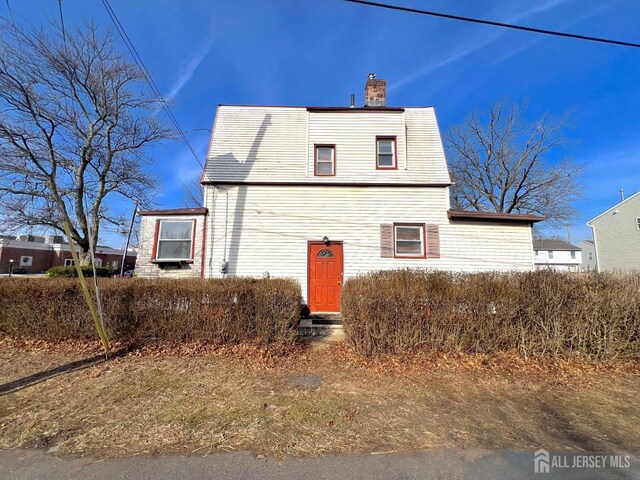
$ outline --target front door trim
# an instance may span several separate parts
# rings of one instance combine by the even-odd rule
[[[309,240],[307,248],[307,307],[311,310],[311,288],[312,284],[311,273],[311,246],[324,245],[326,244],[321,240]],[[343,285],[344,271],[344,246],[343,241],[332,241],[329,242],[328,246],[335,245],[341,245],[341,264],[340,289],[341,290]],[[339,313],[340,309],[336,312],[318,312],[310,311],[313,313]]]

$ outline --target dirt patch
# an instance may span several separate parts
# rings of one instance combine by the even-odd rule
[[[294,386],[299,388],[316,389],[320,387],[322,383],[322,381],[320,377],[316,375],[290,375],[287,380]]]
[[[445,355],[417,357],[381,357],[368,360],[353,354],[343,343],[320,350],[301,347],[277,355],[257,347],[241,346],[224,349],[198,346],[149,347],[79,369],[63,372],[0,396],[0,448],[59,446],[59,454],[93,454],[101,457],[175,453],[200,454],[223,450],[247,450],[280,458],[287,455],[320,455],[328,453],[392,451],[443,447],[572,450],[638,450],[640,434],[640,367],[635,363],[594,364],[570,360],[525,360],[513,353],[500,356]],[[24,344],[5,340],[0,343],[0,383],[5,384],[98,354],[99,346]]]

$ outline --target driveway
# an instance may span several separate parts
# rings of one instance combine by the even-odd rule
[[[444,479],[548,479],[640,479],[640,458],[636,456],[630,458],[630,466],[626,468],[552,468],[550,473],[534,473],[533,452],[470,450],[451,449],[369,455],[328,456],[319,458],[287,459],[280,464],[274,459],[256,458],[248,453],[217,454],[205,457],[191,456],[135,457],[105,460],[97,460],[90,457],[61,459],[39,450],[16,450],[0,452],[0,470],[4,479],[56,479],[77,478],[94,480],[103,479],[115,480],[122,479],[157,480],[187,478],[191,480],[205,479],[301,479],[336,480],[350,479],[377,480]],[[563,457],[571,465],[572,456]]]

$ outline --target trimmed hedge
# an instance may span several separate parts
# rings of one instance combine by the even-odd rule
[[[300,315],[300,286],[296,281],[285,279],[260,280],[235,278],[210,280],[193,279],[187,280],[104,279],[100,281],[106,331],[111,341],[133,342],[148,339],[171,343],[188,342],[202,342],[216,344],[248,342],[288,345],[295,342]],[[78,339],[86,340],[97,339],[97,334],[77,280],[67,279],[1,279],[0,284],[0,334],[49,340]]]
[[[51,278],[77,278],[78,276],[77,269],[73,266],[56,266],[49,269],[46,273],[47,276]],[[96,267],[96,275],[99,277],[111,277],[115,272],[109,267]],[[84,277],[93,277],[93,267],[89,265],[90,266],[80,266]]]
[[[344,327],[347,340],[357,352],[366,355],[390,353],[399,354],[422,351],[490,353],[515,349],[525,356],[560,355],[599,359],[612,359],[617,357],[640,358],[640,275],[584,274],[565,274],[548,271],[503,274],[495,273],[459,274],[408,269],[373,273],[347,280],[341,298]]]

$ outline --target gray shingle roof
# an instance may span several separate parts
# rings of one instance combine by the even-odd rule
[[[581,248],[571,244],[562,240],[550,239],[544,239],[540,240],[534,240],[533,243],[534,250],[559,251],[581,251]]]

